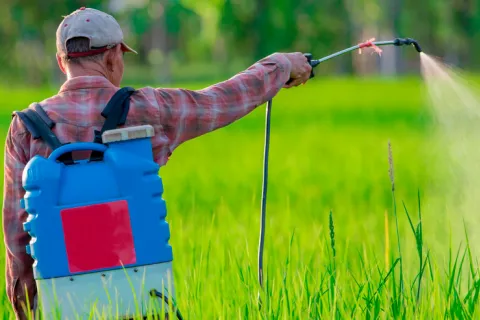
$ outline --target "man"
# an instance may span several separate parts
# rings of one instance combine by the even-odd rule
[[[165,165],[173,150],[186,141],[223,127],[243,117],[276,95],[281,88],[290,88],[304,83],[309,79],[311,67],[302,53],[276,53],[265,58],[228,80],[198,91],[181,89],[141,88],[132,97],[126,127],[147,124],[154,126],[155,135],[152,139],[154,158],[159,165]],[[93,9],[81,8],[65,18],[59,26],[57,32],[57,61],[61,70],[67,77],[58,94],[39,103],[56,124],[54,131],[62,143],[76,141],[93,141],[94,130],[100,130],[104,120],[100,113],[110,98],[119,89],[124,70],[123,53],[136,52],[124,43],[122,30],[114,18],[107,14]],[[14,117],[9,128],[5,146],[3,224],[6,249],[6,284],[7,294],[18,319],[26,319],[24,309],[27,299],[31,306],[37,293],[32,268],[33,261],[24,248],[31,238],[23,231],[22,224],[27,218],[26,212],[20,208],[19,201],[24,195],[22,184],[22,172],[27,162],[35,155],[48,156],[51,151],[42,139],[34,141],[18,117]],[[284,85],[291,79],[290,85]]]

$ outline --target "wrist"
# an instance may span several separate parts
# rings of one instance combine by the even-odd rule
[[[276,62],[278,66],[286,76],[286,81],[290,78],[293,64],[289,53],[275,53],[270,56],[275,62]]]

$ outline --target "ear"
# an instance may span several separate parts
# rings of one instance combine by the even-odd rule
[[[118,45],[113,48],[109,50],[106,51],[104,58],[105,64],[107,68],[110,72],[113,72],[118,59],[122,54],[121,47],[122,46]]]
[[[66,68],[63,64],[63,62],[61,56],[57,53],[56,55],[57,63],[61,71],[65,74],[66,74]]]

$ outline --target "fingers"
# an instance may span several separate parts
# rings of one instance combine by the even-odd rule
[[[283,87],[285,88],[290,88],[298,86],[306,83],[310,78],[311,71],[312,67],[307,63],[304,67],[302,72],[297,75],[298,76],[294,78],[291,80],[292,81]]]
[[[297,79],[293,79],[290,83],[285,85],[284,88],[290,88],[295,87],[303,83],[302,78],[295,78]]]
[[[309,77],[302,76],[295,79],[292,79],[291,82],[290,82],[283,87],[285,88],[289,88],[296,87],[302,84],[306,83]]]
[[[307,82],[310,78],[312,68],[308,61],[306,56],[300,52],[286,54],[289,59],[292,63],[292,70],[290,76],[291,79],[289,83],[285,84],[284,88],[290,88],[298,86]]]

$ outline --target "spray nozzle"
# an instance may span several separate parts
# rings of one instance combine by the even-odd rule
[[[417,41],[413,39],[409,38],[396,38],[393,43],[395,46],[408,45],[413,45],[418,52],[422,52],[422,51]]]

